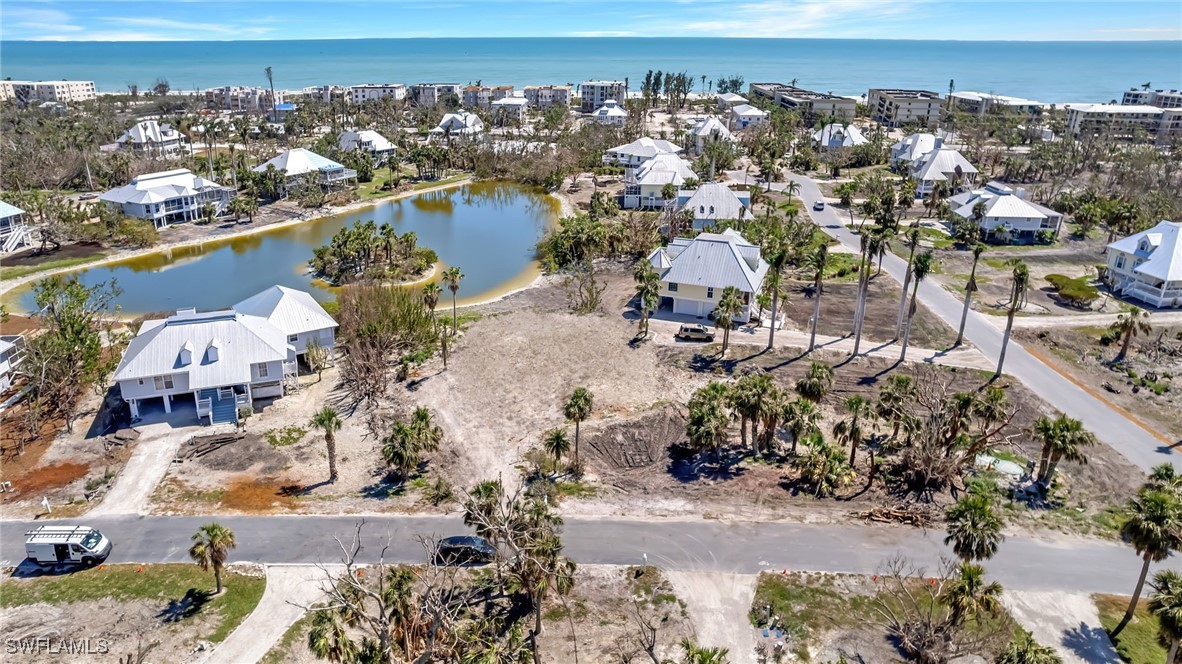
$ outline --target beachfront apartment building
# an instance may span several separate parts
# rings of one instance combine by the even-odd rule
[[[1139,135],[1145,135],[1160,145],[1182,140],[1182,108],[1166,109],[1148,105],[1086,104],[1067,104],[1067,128],[1076,136],[1090,136],[1106,134],[1122,138],[1133,138]]]
[[[800,114],[807,124],[811,125],[817,121],[829,118],[852,121],[856,114],[856,99],[807,90],[790,85],[779,83],[751,83],[749,87],[749,96],[766,99],[785,109],[792,110]]]
[[[92,100],[96,98],[96,89],[93,81],[15,81],[0,81],[0,101],[14,100],[23,108],[32,103],[39,104],[46,102],[64,104]]]
[[[490,108],[493,102],[513,96],[514,87],[510,85],[495,86],[469,85],[463,88],[461,92],[461,102],[464,107],[469,109],[484,108]]]
[[[1134,89],[1124,92],[1121,105],[1143,105],[1154,106],[1165,109],[1175,109],[1182,108],[1182,91],[1176,90],[1147,90]]]
[[[252,410],[257,399],[283,397],[287,382],[297,374],[299,358],[311,340],[330,350],[334,344],[336,323],[308,293],[274,286],[226,310],[201,313],[185,308],[166,318],[145,321],[127,347],[113,377],[134,419],[143,418],[159,407],[166,413],[191,412],[201,424],[237,424],[240,409]]]
[[[919,124],[925,126],[936,124],[939,120],[943,102],[938,93],[926,90],[898,89],[881,89],[876,88],[868,90],[867,101],[873,119],[886,127],[895,128],[909,124]]]
[[[117,139],[116,144],[120,149],[129,150],[136,155],[155,156],[169,156],[189,152],[188,138],[169,124],[162,124],[155,120],[145,120],[137,123],[126,131]]]
[[[572,90],[571,86],[559,85],[546,85],[542,86],[525,86],[523,90],[524,96],[532,108],[544,109],[553,106],[560,106],[564,108],[569,108],[571,102]]]
[[[1182,223],[1163,220],[1154,227],[1108,244],[1106,280],[1113,292],[1132,297],[1159,308],[1182,308]]]
[[[293,97],[298,96],[306,99],[319,101],[329,103],[348,97],[348,89],[339,85],[322,85],[306,87],[297,92],[287,92],[284,97]]]
[[[595,81],[584,81],[579,86],[580,108],[581,112],[590,113],[606,105],[609,100],[622,101],[627,99],[628,85],[623,81],[617,81],[597,80]]]
[[[446,83],[422,83],[411,85],[409,89],[411,99],[417,106],[433,106],[439,103],[441,99],[449,95],[454,95],[458,98],[460,94],[462,86],[458,84]]]
[[[228,110],[232,112],[261,112],[270,110],[272,106],[284,102],[282,91],[276,91],[274,97],[269,89],[259,87],[241,86],[222,86],[205,90],[204,95],[206,106],[211,109],[220,110]]]
[[[981,116],[995,109],[1005,112],[1029,115],[1034,115],[1040,112],[1044,106],[1041,102],[1018,97],[971,91],[955,91],[949,95],[949,105],[961,111]]]
[[[693,316],[700,319],[711,316],[727,286],[734,286],[741,294],[741,310],[732,322],[743,323],[750,321],[753,303],[769,270],[769,265],[761,256],[760,247],[749,242],[736,230],[728,229],[721,233],[702,233],[693,238],[675,238],[667,246],[656,249],[647,258],[659,275],[661,306],[668,304],[674,314]]]
[[[982,188],[969,190],[951,197],[949,201],[954,214],[964,219],[976,222],[984,233],[996,241],[1030,243],[1035,241],[1040,233],[1059,234],[1064,216],[1056,211],[1028,200],[1025,188],[1015,189],[999,182],[991,181]],[[978,219],[978,204],[981,214]]]
[[[405,99],[409,93],[406,85],[387,83],[382,84],[368,83],[351,86],[347,89],[348,98],[351,103],[360,104],[368,101],[389,98],[397,101]]]
[[[236,195],[235,190],[194,174],[185,168],[144,174],[134,178],[130,184],[107,191],[99,196],[99,200],[129,216],[150,220],[158,230],[172,224],[193,221],[203,218],[206,204],[212,204],[218,216],[225,214],[230,202]]]

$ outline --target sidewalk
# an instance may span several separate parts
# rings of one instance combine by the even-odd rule
[[[1002,602],[1017,622],[1030,631],[1039,643],[1053,647],[1060,656],[1065,664],[1082,664],[1117,663],[1121,661],[1100,622],[1099,616],[1090,595],[1053,591],[1021,591],[1005,590],[1002,595]]]
[[[91,517],[142,513],[152,492],[166,474],[182,441],[187,438],[187,434],[174,429],[171,424],[165,422],[135,427],[141,432],[133,453],[115,479],[114,485],[103,497],[101,503],[87,514]]]

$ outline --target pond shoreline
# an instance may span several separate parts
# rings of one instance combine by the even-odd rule
[[[26,284],[57,274],[84,270],[124,260],[188,247],[199,246],[208,242],[228,240],[271,231],[369,208],[380,204],[409,198],[423,194],[457,188],[471,183],[472,179],[467,177],[459,181],[418,190],[410,190],[382,198],[351,203],[343,206],[331,206],[317,210],[315,216],[300,217],[258,226],[254,226],[212,236],[165,243],[142,249],[124,249],[90,262],[24,275],[18,278],[0,281],[0,297]]]

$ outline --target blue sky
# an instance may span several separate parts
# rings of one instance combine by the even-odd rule
[[[0,0],[0,39],[87,41],[323,39],[389,37],[667,36],[847,38],[990,40],[1182,40],[1182,3],[1177,0],[1049,0],[553,0],[373,0],[365,1],[299,0],[204,1],[178,0]]]

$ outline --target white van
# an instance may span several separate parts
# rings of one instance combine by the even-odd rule
[[[25,548],[27,558],[37,564],[45,566],[51,566],[59,563],[78,564],[89,566],[99,563],[107,558],[112,548],[112,542],[97,530],[86,526],[44,525],[27,532]]]

